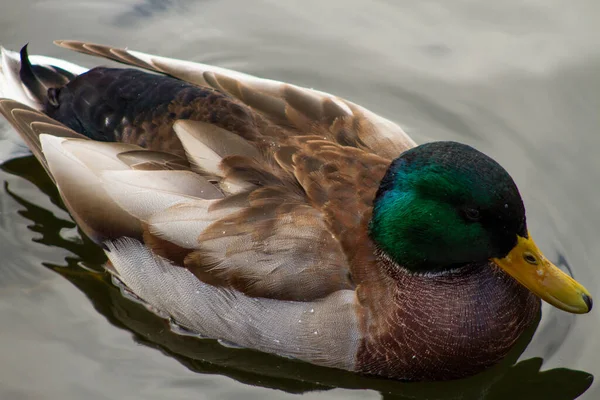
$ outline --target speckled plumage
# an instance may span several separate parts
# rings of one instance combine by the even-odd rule
[[[464,267],[454,272],[437,276],[413,275],[400,270],[390,261],[380,255],[378,263],[390,265],[382,268],[384,276],[371,277],[375,282],[389,281],[385,285],[373,283],[363,290],[359,286],[358,297],[364,297],[370,311],[364,330],[368,332],[358,351],[358,369],[367,373],[412,380],[425,380],[435,375],[438,379],[452,379],[474,374],[495,364],[505,356],[528,326],[535,320],[540,308],[540,302],[538,298],[493,265]]]

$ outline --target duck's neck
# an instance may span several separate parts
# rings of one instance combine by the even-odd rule
[[[472,374],[483,370],[504,358],[524,331],[535,320],[540,308],[540,299],[492,264],[464,266],[458,270],[436,274],[422,275],[411,273],[399,267],[387,257],[380,256],[378,261],[382,277],[367,284],[369,323],[366,329],[367,333],[358,354],[359,369],[363,372],[413,380],[432,379],[452,379]]]

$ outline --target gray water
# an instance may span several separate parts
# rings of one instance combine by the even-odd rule
[[[89,67],[108,62],[54,48],[53,39],[76,39],[128,47],[140,51],[204,62],[331,92],[347,98],[401,124],[419,143],[432,140],[457,140],[474,146],[498,160],[514,176],[526,203],[530,231],[547,256],[571,273],[599,299],[600,161],[597,155],[600,144],[600,3],[595,0],[426,1],[225,1],[195,0],[3,1],[0,7],[0,44],[16,50],[29,41],[31,53],[64,58]],[[353,375],[250,351],[227,348],[211,340],[201,340],[173,334],[166,323],[122,295],[102,272],[103,253],[79,234],[40,166],[31,157],[9,161],[0,169],[0,329],[0,399],[266,399],[303,398],[345,399],[470,398],[505,399],[570,399],[584,392],[583,399],[600,399],[600,385],[591,381],[600,373],[600,316],[596,309],[586,316],[574,316],[545,305],[539,326],[517,364],[511,367],[529,339],[502,365],[478,377],[450,383],[407,384]],[[0,142],[0,157],[11,156],[8,142]],[[0,133],[9,128],[2,122]]]

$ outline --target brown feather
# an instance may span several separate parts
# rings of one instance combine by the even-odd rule
[[[329,132],[329,128],[337,119],[352,116],[354,133],[370,151],[390,159],[397,157],[402,152],[416,144],[395,124],[355,104],[328,94],[284,83],[266,80],[227,70],[120,49],[107,46],[75,41],[55,41],[57,45],[83,53],[107,58],[126,64],[166,74],[203,87],[211,87],[240,101],[229,104],[244,104],[253,110],[252,115],[257,118],[256,127],[262,136],[282,137],[298,134],[298,127],[302,133],[312,133]],[[216,122],[217,125],[250,139],[241,129],[232,124]],[[236,115],[239,109],[230,109],[230,115]],[[196,119],[208,122],[214,122],[197,116]],[[229,109],[228,105],[220,104],[224,111]],[[348,145],[357,146],[359,142],[355,140]],[[316,125],[320,132],[313,132]],[[289,131],[291,125],[297,128]]]
[[[154,235],[148,230],[148,224],[143,224],[143,236],[144,244],[150,248],[154,254],[165,258],[172,261],[177,265],[184,265],[185,258],[191,253],[191,249],[187,249]]]

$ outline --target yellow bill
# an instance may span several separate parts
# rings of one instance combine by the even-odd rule
[[[589,312],[592,308],[592,299],[588,291],[580,284],[568,275],[563,272],[547,259],[546,259],[532,239],[518,236],[518,242],[506,257],[491,259],[502,269],[535,294],[545,301],[558,308],[568,312],[580,314]]]

